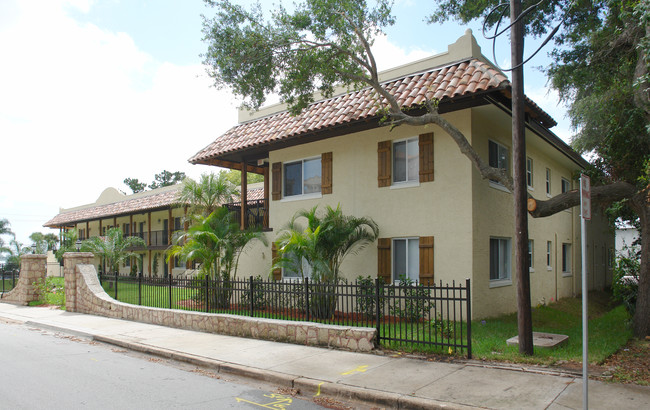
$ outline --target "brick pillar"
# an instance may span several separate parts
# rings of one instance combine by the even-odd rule
[[[81,253],[75,252],[67,252],[63,255],[64,261],[64,276],[66,300],[66,310],[70,312],[77,312],[77,294],[78,274],[76,268],[77,264],[92,264],[94,260],[94,254],[86,252]]]
[[[47,273],[47,255],[42,255],[27,254],[21,256],[21,265],[19,278],[16,287],[2,297],[2,302],[13,302],[26,305],[30,302],[38,300],[38,296],[33,283],[46,277]]]

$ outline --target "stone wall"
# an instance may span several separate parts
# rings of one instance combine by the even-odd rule
[[[287,321],[222,314],[214,314],[137,306],[116,301],[105,292],[99,282],[96,269],[91,263],[93,254],[74,253],[65,255],[66,310],[178,328],[237,336],[317,346],[340,348],[355,351],[369,351],[373,349],[377,329],[326,325],[316,323]]]
[[[38,300],[39,298],[33,283],[46,277],[47,272],[46,255],[21,255],[21,266],[19,278],[14,289],[2,295],[1,301],[19,304],[26,305],[30,302]]]

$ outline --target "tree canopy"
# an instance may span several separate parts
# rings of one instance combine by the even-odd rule
[[[605,206],[617,203],[612,209],[615,217],[638,219],[642,237],[642,246],[637,307],[635,318],[635,334],[640,337],[650,334],[650,201],[648,194],[650,186],[650,4],[646,1],[604,0],[590,1],[550,0],[545,2],[524,1],[524,8],[537,4],[525,19],[527,32],[539,36],[551,32],[556,22],[563,22],[554,38],[555,46],[550,53],[553,61],[546,70],[551,86],[557,90],[562,101],[568,104],[570,117],[575,131],[570,144],[580,153],[591,153],[591,177],[598,186],[593,189],[592,200]],[[429,18],[433,23],[452,18],[465,22],[482,17],[487,27],[495,26],[498,13],[490,14],[490,10],[500,3],[495,0],[440,0],[438,10]],[[553,199],[544,209],[533,212],[533,216],[544,216],[578,204],[578,195],[569,193]]]
[[[133,193],[137,193],[145,191],[148,188],[152,190],[155,189],[176,184],[183,181],[186,177],[185,173],[180,171],[172,172],[165,170],[154,175],[154,180],[149,184],[141,182],[136,178],[125,178],[122,182],[131,189]]]

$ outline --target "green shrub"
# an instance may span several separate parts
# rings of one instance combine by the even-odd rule
[[[612,287],[614,299],[622,303],[630,314],[632,316],[634,316],[638,289],[638,284],[640,265],[640,257],[634,248],[626,247],[617,257],[615,262]]]
[[[416,285],[414,281],[400,274],[400,284],[397,286],[392,286],[388,287],[388,295],[395,298],[395,303],[389,306],[390,314],[408,322],[418,322],[425,318],[429,317],[430,311],[436,304],[431,300],[429,290],[420,284]],[[400,291],[396,296],[396,291]]]
[[[43,304],[55,305],[64,308],[65,306],[65,295],[63,278],[57,277],[48,277],[46,278],[42,278],[33,283],[40,301]]]
[[[356,295],[357,311],[365,315],[366,317],[371,318],[375,316],[376,312],[376,295],[375,297],[376,289],[375,280],[370,276],[365,277],[361,276],[357,276],[357,282]],[[383,286],[383,279],[379,277],[380,285],[380,290],[379,305],[382,306],[384,301]]]

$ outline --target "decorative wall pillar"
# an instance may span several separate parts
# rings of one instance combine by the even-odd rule
[[[45,279],[47,275],[47,255],[38,255],[30,254],[21,256],[21,266],[19,278],[15,288],[2,296],[2,302],[11,302],[19,304],[26,305],[30,302],[38,300],[38,295],[33,283],[41,279]]]
[[[66,310],[70,312],[77,312],[77,298],[79,278],[77,276],[76,266],[79,264],[92,264],[94,260],[94,254],[87,252],[67,252],[63,255],[64,261],[64,276],[66,300]]]

